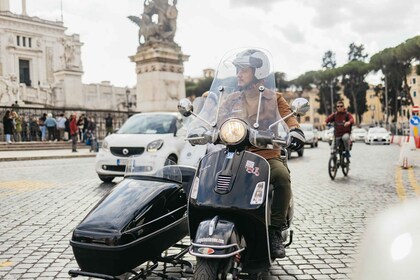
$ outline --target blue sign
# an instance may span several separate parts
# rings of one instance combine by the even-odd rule
[[[414,126],[419,126],[420,124],[420,117],[418,116],[413,116],[410,120],[410,124]]]

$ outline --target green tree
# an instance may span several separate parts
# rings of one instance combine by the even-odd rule
[[[290,82],[286,80],[286,74],[283,72],[275,72],[275,77],[276,87],[279,92],[285,91],[290,85]]]
[[[344,95],[349,99],[350,103],[348,110],[355,115],[356,119],[356,124],[359,124],[362,120],[363,113],[367,111],[366,100],[366,93],[369,88],[368,84],[365,82],[365,78],[370,71],[369,65],[364,62],[367,56],[364,52],[364,48],[363,44],[359,45],[352,43],[349,46],[349,51],[348,56],[349,62],[340,68],[339,72],[340,71],[342,75],[342,79],[341,83],[344,87]]]
[[[317,81],[317,85],[319,89],[317,101],[321,104],[318,110],[318,113],[328,115],[333,112],[334,108],[334,104],[338,101],[338,97],[337,93],[340,89],[336,75],[336,71],[334,70],[336,67],[336,61],[335,54],[329,49],[324,55],[322,59],[322,64],[323,72],[319,72]]]

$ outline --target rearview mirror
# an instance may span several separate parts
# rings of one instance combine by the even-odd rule
[[[303,98],[297,98],[292,102],[291,107],[292,111],[297,115],[303,116],[310,108],[309,102],[307,99]]]
[[[186,98],[182,98],[184,99],[179,100],[178,105],[178,109],[179,113],[185,117],[187,117],[191,115],[193,111],[193,106],[190,100]]]

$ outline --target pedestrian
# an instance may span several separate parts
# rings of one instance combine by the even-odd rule
[[[105,119],[106,135],[104,136],[108,136],[108,135],[113,133],[113,119],[110,113],[108,113],[108,115]]]
[[[64,139],[66,141],[71,141],[70,132],[70,118],[66,118],[65,126]]]
[[[56,125],[57,127],[57,122],[55,118],[53,117],[51,113],[48,113],[47,116],[47,118],[45,122],[45,125],[47,129],[48,133],[48,139],[51,143],[51,141],[56,141],[55,135]]]
[[[44,112],[43,115],[39,118],[38,123],[40,129],[41,135],[41,141],[46,141],[46,128],[45,123],[47,116],[46,112],[45,114]]]
[[[78,131],[79,138],[79,142],[82,142],[83,140],[83,130],[85,118],[84,119],[84,114],[82,114],[77,121]]]
[[[72,152],[77,152],[77,148],[78,134],[79,129],[77,123],[77,117],[76,113],[75,113],[70,116],[70,135],[72,142]]]
[[[10,110],[7,110],[3,118],[3,128],[6,139],[5,139],[7,144],[11,144],[12,143],[11,138],[12,133],[13,135],[13,121],[12,119]]]
[[[89,123],[87,129],[87,141],[89,141],[90,145],[90,152],[97,152],[97,145],[96,128],[96,124],[94,118],[90,118]]]
[[[12,115],[14,131],[13,130],[14,140],[16,142],[21,142],[22,140],[21,136],[22,130],[22,120],[21,118],[16,111],[12,111]]]
[[[58,137],[58,141],[59,141],[63,140],[64,136],[65,128],[66,119],[63,113],[61,113],[57,118],[57,125]]]
[[[30,141],[36,141],[38,140],[38,136],[40,131],[39,125],[38,125],[36,117],[32,117],[29,123],[30,137]]]

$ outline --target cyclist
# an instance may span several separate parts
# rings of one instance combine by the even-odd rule
[[[343,101],[338,101],[336,104],[336,112],[332,113],[325,121],[325,124],[333,123],[334,126],[335,148],[337,151],[340,140],[342,140],[344,145],[345,152],[345,156],[348,158],[351,156],[349,151],[350,147],[350,135],[352,126],[354,123],[354,119],[352,115],[345,110]]]

